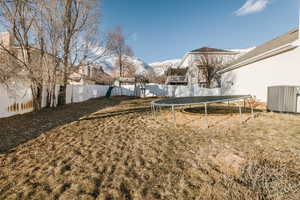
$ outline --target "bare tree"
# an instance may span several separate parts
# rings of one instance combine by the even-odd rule
[[[148,69],[145,74],[145,78],[151,83],[163,84],[167,81],[166,80],[167,77],[165,73],[161,74],[157,74],[152,68],[150,69]]]
[[[128,57],[126,56],[124,56],[122,60],[123,76],[126,77],[135,77],[136,73],[136,66],[134,62]]]
[[[73,66],[77,66],[83,63],[94,62],[105,53],[100,45],[98,31],[100,12],[99,0],[87,0],[83,1],[71,0],[32,1],[24,0],[20,1],[0,0],[1,8],[0,22],[14,37],[16,45],[19,50],[17,54],[10,49],[1,44],[2,50],[15,60],[13,67],[10,71],[26,71],[26,76],[30,79],[35,108],[35,110],[40,109],[41,95],[42,87],[46,87],[48,91],[48,95],[51,100],[48,102],[53,102],[55,88],[58,74],[64,89],[63,98],[61,102],[65,104],[66,94],[66,88],[68,81],[69,75]],[[7,79],[8,74],[5,70],[0,70],[1,79]],[[48,64],[54,62],[54,66]],[[5,72],[7,76],[1,75]]]
[[[2,25],[13,35],[14,43],[14,47],[4,45],[2,42],[0,45],[1,51],[5,53],[9,59],[7,62],[11,70],[5,70],[8,71],[13,71],[17,74],[23,74],[29,82],[33,98],[33,104],[34,110],[39,110],[41,107],[42,77],[43,77],[42,72],[35,58],[36,50],[32,46],[33,42],[31,29],[32,31],[33,24],[36,19],[34,6],[34,2],[28,1],[18,1],[0,0],[1,12],[1,16],[0,14]],[[9,79],[13,77],[7,77],[4,79]]]
[[[133,56],[133,52],[131,48],[126,44],[126,40],[124,35],[123,33],[123,29],[119,26],[115,28],[115,29],[108,33],[108,39],[107,48],[110,52],[113,55],[117,57],[117,60],[116,64],[118,68],[119,73],[119,77],[123,77],[124,75],[125,66],[126,67],[130,66],[125,64],[129,62],[128,61],[127,57],[129,56]],[[121,87],[121,83],[120,81],[120,85]]]
[[[196,65],[198,67],[199,71],[198,79],[198,83],[201,84],[205,87],[209,88],[216,87],[220,87],[221,85],[221,75],[217,73],[217,72],[225,67],[229,62],[233,60],[233,56],[222,55],[218,55],[212,54],[214,55],[206,54],[201,54],[197,55],[192,64]]]
[[[89,45],[92,45],[92,41],[95,41],[95,37],[97,37],[97,34],[100,16],[100,7],[99,0],[87,0],[83,1],[73,0],[53,0],[48,3],[54,6],[57,17],[61,20],[62,23],[56,25],[62,30],[62,50],[59,55],[62,57],[64,69],[63,83],[64,89],[63,99],[62,102],[65,103],[66,93],[66,87],[68,83],[68,79],[70,72],[72,66],[81,64],[88,56]]]
[[[166,82],[167,76],[167,71],[171,68],[177,68],[179,63],[177,62],[161,62],[163,63],[158,63],[154,65],[153,68],[147,71],[146,75],[147,75],[148,80],[153,83],[164,84]],[[156,68],[156,70],[153,69],[154,68]]]

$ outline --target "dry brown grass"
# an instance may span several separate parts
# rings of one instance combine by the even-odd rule
[[[250,158],[247,164],[243,169],[242,175],[240,178],[241,183],[254,192],[258,199],[299,199],[300,195],[300,176],[299,171],[300,169],[294,161],[296,158],[292,157],[288,158],[285,157],[277,158],[272,157],[272,154],[257,151],[257,154]]]
[[[56,126],[29,140],[6,153],[0,154],[0,199],[204,199],[247,199],[300,199],[299,189],[300,171],[300,116],[269,113],[259,113],[254,120],[249,113],[244,113],[241,120],[238,113],[213,113],[214,109],[210,109],[209,122],[210,128],[203,128],[203,115],[198,113],[191,114],[184,112],[176,112],[177,124],[175,129],[170,111],[166,110],[158,114],[156,121],[149,112],[140,112],[140,108],[147,108],[150,99],[124,99],[107,107],[100,106],[105,100],[88,102],[82,106],[94,112],[78,116],[77,120]],[[66,107],[65,113],[72,113]],[[138,112],[127,112],[127,110],[135,111],[136,107]],[[97,105],[102,109],[96,110]]]

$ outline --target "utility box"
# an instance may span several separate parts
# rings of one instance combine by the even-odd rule
[[[297,97],[297,111],[295,112],[300,113],[300,94],[298,94]],[[299,90],[299,92],[300,92],[300,91]]]
[[[270,111],[284,112],[293,113],[300,113],[300,86],[272,86],[268,88],[267,105],[267,109]]]

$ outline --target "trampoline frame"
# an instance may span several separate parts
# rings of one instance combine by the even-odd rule
[[[215,103],[228,102],[240,100],[244,100],[252,98],[252,96],[250,95],[234,95],[240,97],[232,98],[221,99],[219,100],[207,101],[191,103],[187,103],[169,104],[164,104],[156,103],[161,100],[163,99],[161,99],[155,100],[151,102],[151,111],[154,117],[156,118],[156,111],[157,107],[158,107],[160,111],[161,107],[171,107],[172,109],[173,119],[175,127],[176,127],[176,120],[175,107],[178,106],[183,106],[200,105],[204,104],[205,112],[205,124],[208,129],[209,126],[207,116],[208,115],[207,110],[207,104]],[[253,106],[254,105],[250,104],[251,108],[251,115],[253,119],[254,117],[254,113]],[[239,105],[239,109],[240,117],[242,117],[242,112],[241,105]],[[196,96],[199,97],[212,97],[210,96]],[[183,97],[177,97],[180,98],[185,98]],[[223,96],[218,96],[221,97],[225,97]],[[216,96],[215,96],[213,97],[218,97]]]

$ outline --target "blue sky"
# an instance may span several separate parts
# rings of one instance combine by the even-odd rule
[[[128,43],[133,49],[136,56],[147,62],[161,61],[166,59],[181,58],[188,51],[205,46],[228,49],[233,48],[245,48],[258,45],[292,29],[298,25],[299,4],[299,0],[102,0],[102,31],[107,31],[118,25],[122,26],[128,39]]]

